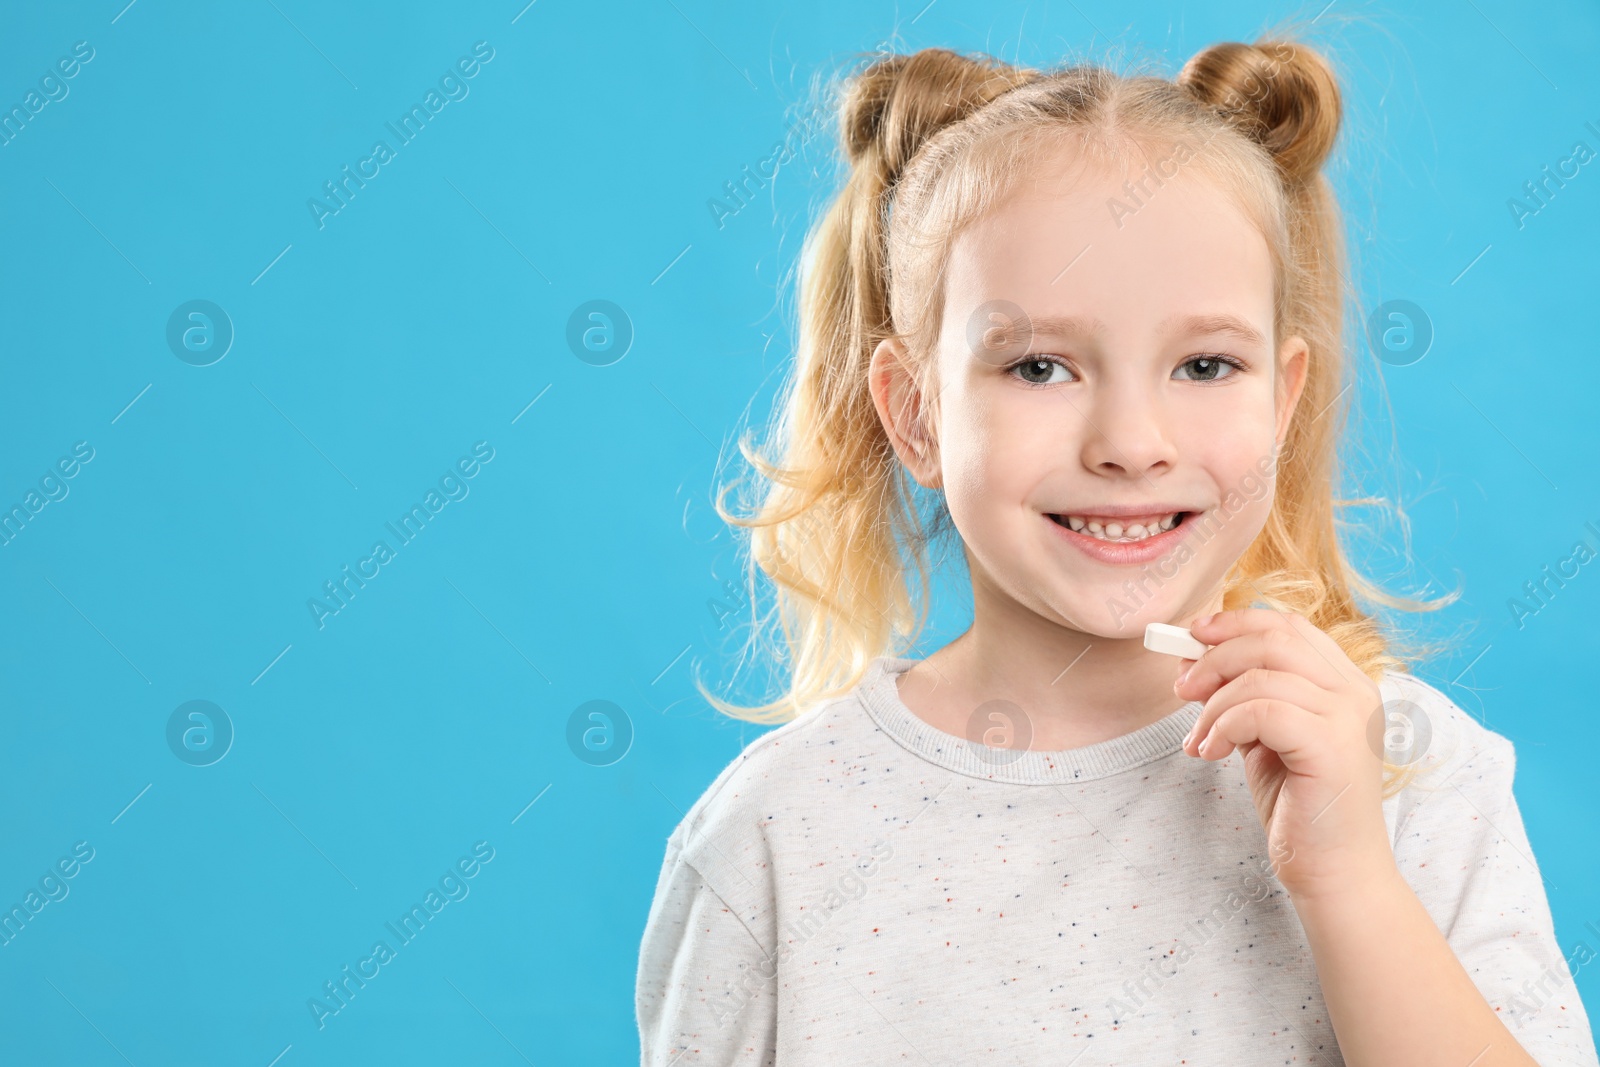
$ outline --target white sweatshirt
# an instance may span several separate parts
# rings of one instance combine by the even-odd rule
[[[643,938],[637,975],[636,1008],[644,1065],[1031,1065],[1228,1064],[1234,1066],[1343,1063],[1302,925],[1273,868],[1238,753],[1212,763],[1179,750],[1202,705],[1195,701],[1138,731],[1066,752],[987,749],[931,727],[902,704],[894,677],[917,661],[880,656],[854,691],[760,736],[721,773],[671,834]],[[1554,932],[1545,892],[1512,791],[1514,748],[1415,676],[1389,673],[1379,685],[1383,698],[1412,701],[1413,741],[1427,733],[1423,776],[1383,803],[1398,866],[1490,1004],[1541,1067],[1597,1067],[1594,1038]]]

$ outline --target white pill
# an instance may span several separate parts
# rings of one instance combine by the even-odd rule
[[[1168,624],[1150,623],[1145,630],[1144,645],[1149,650],[1188,659],[1198,659],[1211,647],[1194,638],[1188,629]]]

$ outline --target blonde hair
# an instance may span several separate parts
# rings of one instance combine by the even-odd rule
[[[855,687],[874,657],[910,649],[928,620],[929,544],[950,527],[947,510],[922,515],[913,483],[898,461],[868,390],[867,369],[877,343],[893,336],[906,345],[925,397],[937,397],[932,357],[943,311],[943,275],[953,240],[1065,137],[1084,162],[1118,163],[1175,144],[1204,145],[1191,163],[1234,197],[1265,237],[1273,260],[1276,338],[1299,334],[1309,345],[1307,377],[1278,461],[1275,498],[1264,528],[1227,575],[1224,610],[1260,603],[1301,614],[1330,635],[1371,681],[1407,665],[1378,621],[1357,606],[1356,595],[1413,612],[1442,606],[1390,596],[1350,567],[1339,544],[1335,506],[1376,502],[1333,500],[1339,425],[1345,413],[1343,250],[1339,209],[1323,169],[1341,124],[1341,100],[1336,76],[1320,53],[1287,39],[1217,43],[1191,58],[1175,78],[1120,74],[1092,65],[1072,65],[1045,72],[939,48],[876,56],[848,82],[840,106],[841,142],[850,167],[848,181],[806,240],[800,291],[798,357],[771,431],[779,456],[770,459],[741,436],[740,452],[770,485],[753,514],[736,516],[715,502],[724,521],[749,530],[749,585],[754,641],[777,621],[784,642],[773,657],[789,664],[789,688],[769,703],[745,707],[704,695],[725,714],[753,723],[779,723]],[[774,583],[775,604],[764,620],[755,617],[757,567]]]

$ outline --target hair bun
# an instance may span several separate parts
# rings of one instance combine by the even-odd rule
[[[1038,71],[1014,66],[984,54],[967,56],[945,48],[926,48],[911,54],[883,54],[852,77],[841,108],[841,139],[853,167],[876,159],[885,185],[892,185],[906,164],[932,135],[1004,93],[1037,77]]]
[[[1223,42],[1209,47],[1192,57],[1179,73],[1175,81],[1197,99],[1212,107],[1270,152],[1286,181],[1301,181],[1317,173],[1332,150],[1341,120],[1341,99],[1335,75],[1324,57],[1306,46],[1283,41],[1259,41],[1254,44]]]

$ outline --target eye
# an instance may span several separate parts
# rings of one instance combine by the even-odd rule
[[[1196,368],[1196,376],[1189,379],[1206,382],[1224,380],[1233,376],[1237,372],[1246,369],[1245,363],[1233,357],[1223,354],[1206,353],[1192,358],[1181,366]],[[1233,368],[1224,374],[1223,367]]]
[[[1042,356],[1028,358],[1006,369],[1012,374],[1029,386],[1038,387],[1055,384],[1070,379],[1063,377],[1053,377],[1058,369],[1064,375],[1071,375],[1071,370],[1058,359]]]

